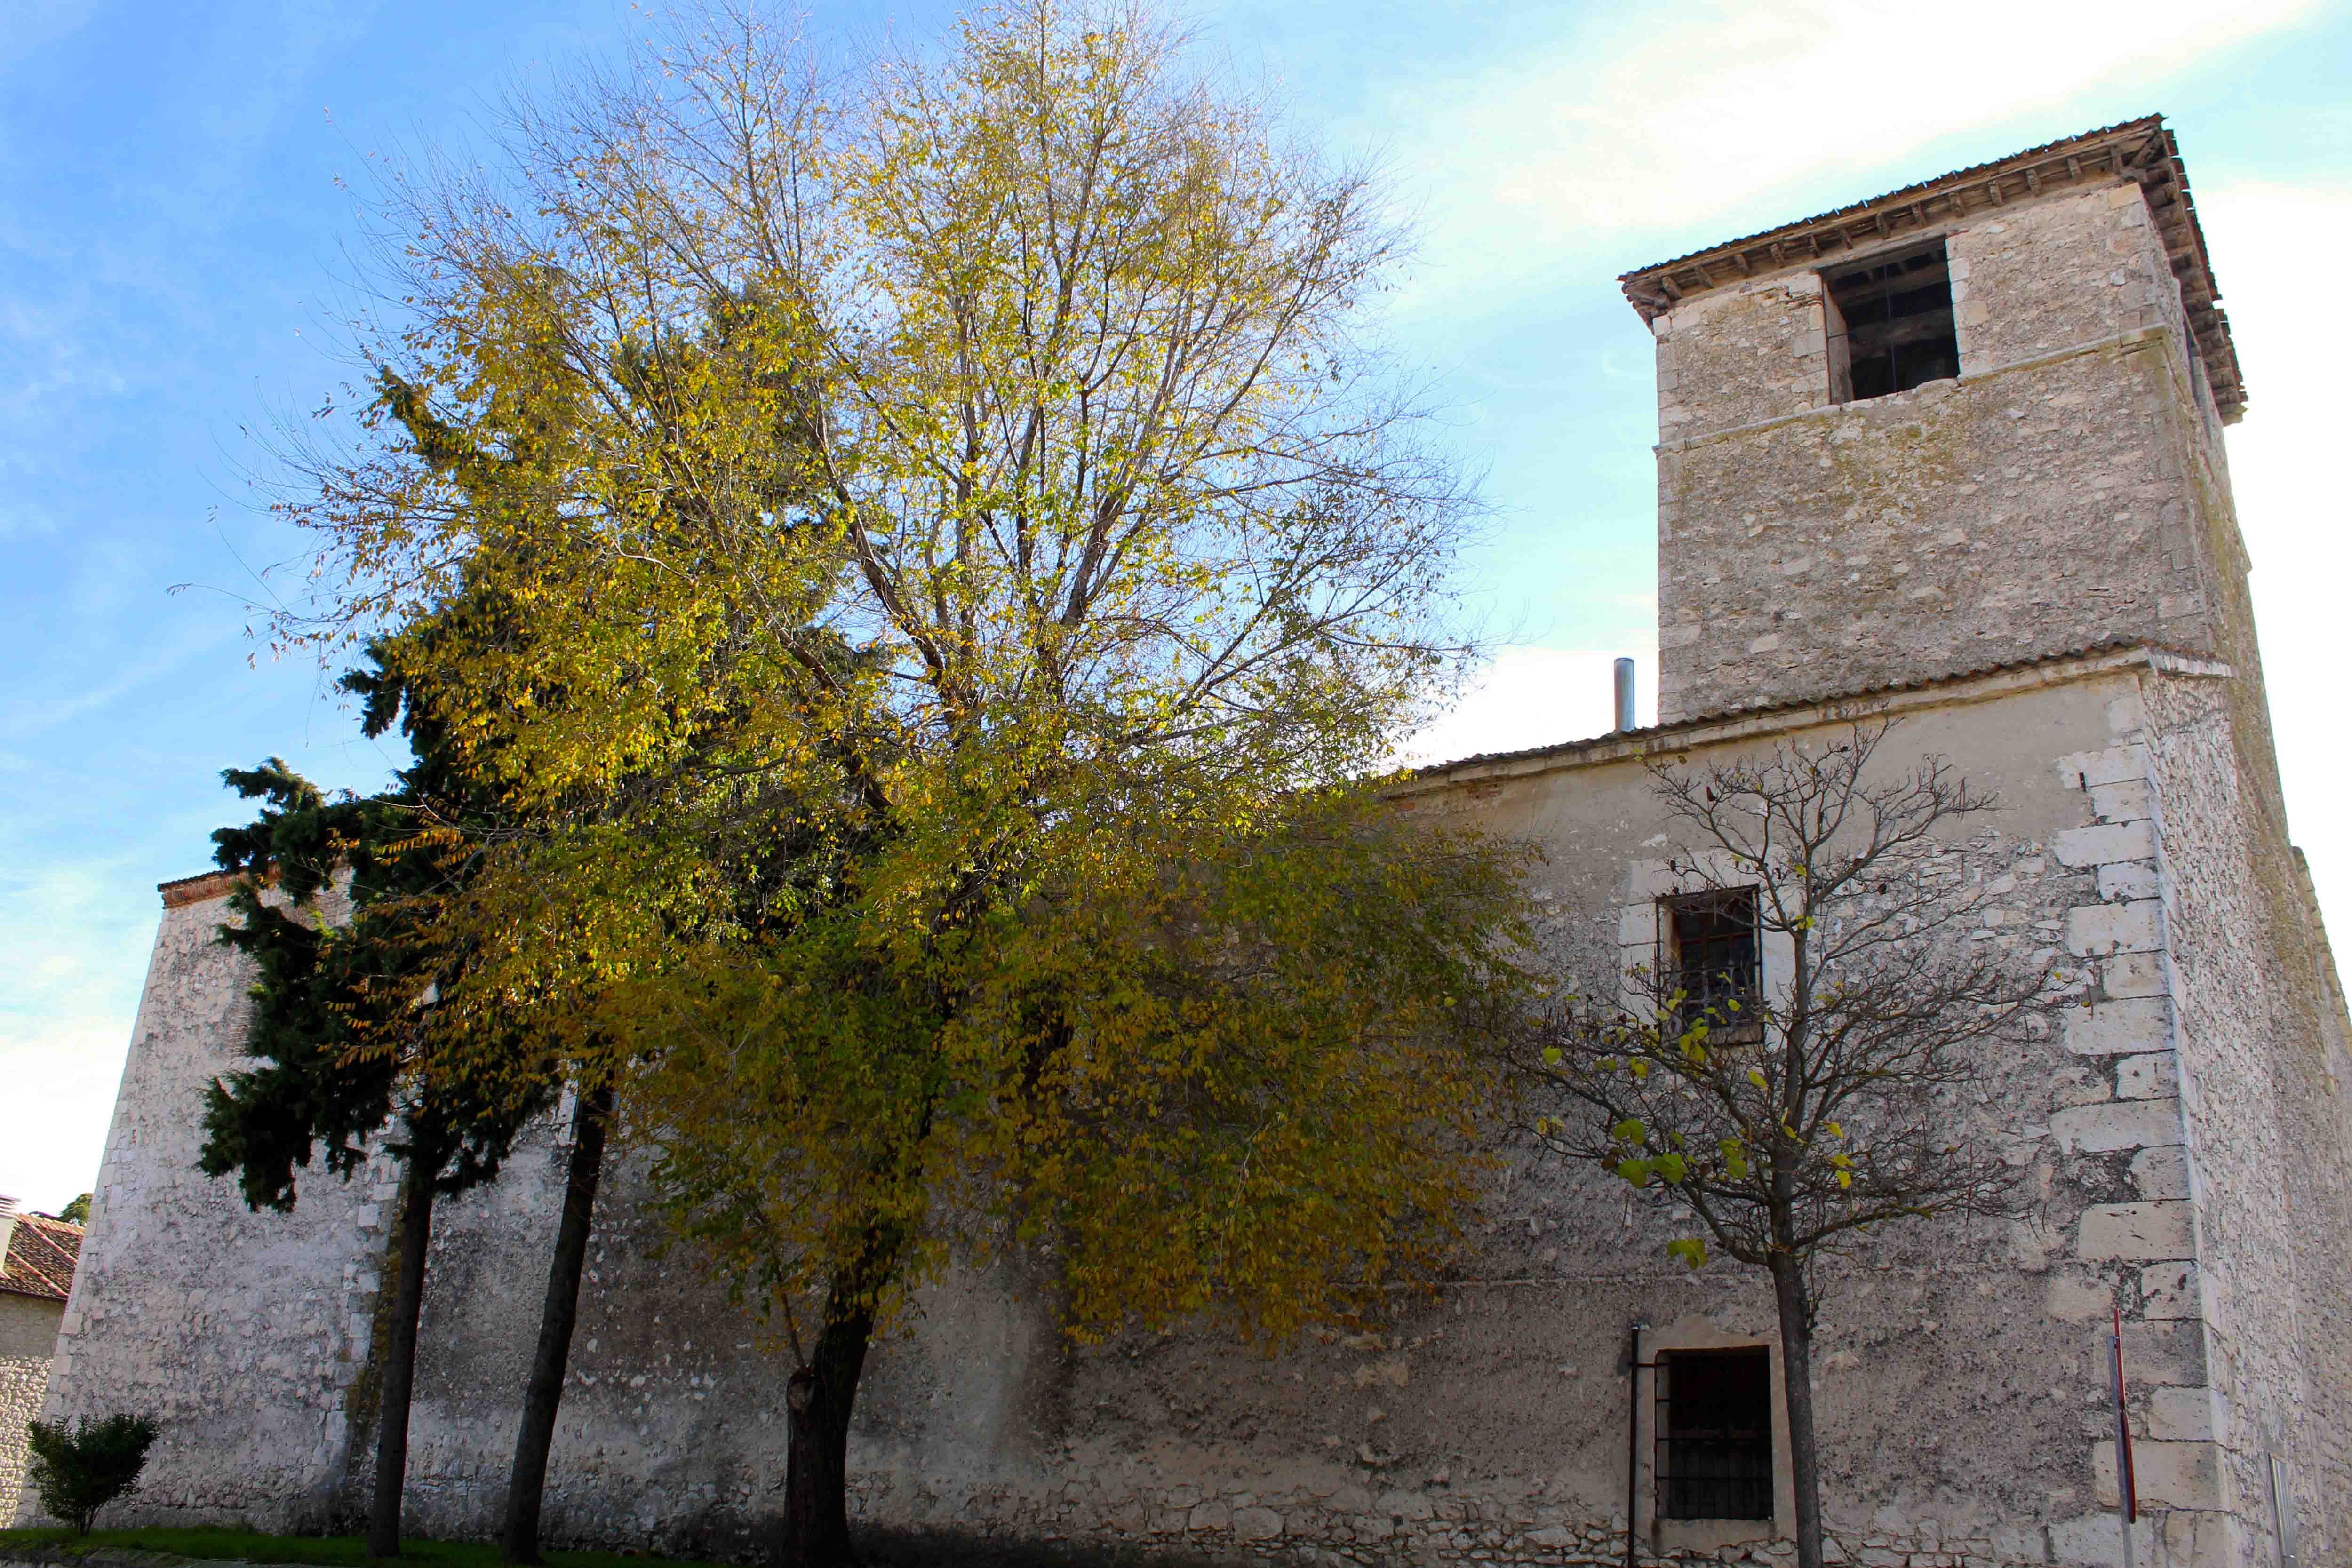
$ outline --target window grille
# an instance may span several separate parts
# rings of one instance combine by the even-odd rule
[[[1730,1350],[1664,1352],[1657,1358],[1654,1463],[1656,1514],[1661,1519],[1769,1519],[1773,1517],[1773,1448],[1769,1349],[1762,1346]]]
[[[1675,1023],[1684,1030],[1704,1020],[1717,1033],[1754,1024],[1762,985],[1756,889],[1741,888],[1671,897],[1664,901],[1664,952],[1661,967],[1674,989],[1683,995]]]
[[[1959,361],[1948,256],[1942,241],[1932,246],[1824,275],[1825,323],[1832,402],[1861,401],[1910,389],[1930,381],[1958,376]]]

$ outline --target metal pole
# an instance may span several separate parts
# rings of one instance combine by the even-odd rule
[[[2119,1306],[2113,1307],[2110,1342],[2111,1376],[2115,1413],[2116,1458],[2123,1548],[2123,1568],[2136,1568],[2134,1530],[2137,1517],[2136,1483],[2126,1401],[2126,1388],[2121,1351]]]
[[[1636,728],[1634,682],[1635,661],[1630,657],[1619,657],[1614,661],[1613,676],[1613,702],[1614,731],[1620,733]]]
[[[1636,1322],[1629,1326],[1629,1386],[1626,1506],[1625,1511],[1627,1535],[1624,1568],[1638,1568],[1636,1511],[1638,1490],[1638,1433],[1640,1405],[1641,1336],[1646,1325]],[[1632,661],[1620,660],[1622,690],[1623,670]]]

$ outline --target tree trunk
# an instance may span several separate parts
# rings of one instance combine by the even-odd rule
[[[1822,1568],[1822,1549],[1818,1462],[1811,1362],[1811,1322],[1801,1261],[1788,1252],[1774,1252],[1771,1266],[1781,1338],[1795,1514],[1798,1568]]]
[[[846,1448],[851,1416],[874,1322],[871,1306],[849,1305],[836,1291],[810,1361],[794,1372],[786,1389],[790,1424],[784,1511],[777,1556],[779,1568],[845,1568],[855,1563],[846,1519]]]
[[[539,1540],[547,1465],[577,1316],[578,1298],[614,1103],[614,1089],[606,1082],[580,1096],[575,1107],[572,1145],[560,1222],[542,1309],[542,1316],[511,1469],[501,1539],[503,1562],[511,1564],[540,1564]]]
[[[383,1364],[373,1496],[368,1521],[367,1554],[370,1559],[392,1559],[399,1555],[408,1428],[415,1354],[439,1159],[436,1151],[414,1147],[404,1163],[401,1199],[399,1270],[388,1346]]]

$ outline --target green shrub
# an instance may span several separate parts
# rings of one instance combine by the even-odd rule
[[[133,1490],[157,1429],[152,1419],[120,1413],[95,1421],[84,1416],[70,1427],[34,1421],[28,1427],[29,1479],[46,1512],[88,1535],[98,1510]]]

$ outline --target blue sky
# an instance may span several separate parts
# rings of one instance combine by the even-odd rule
[[[1653,383],[1647,336],[1613,283],[1626,268],[2089,127],[2160,110],[2179,132],[2250,383],[2252,411],[2230,438],[2294,820],[2339,933],[2352,932],[2352,830],[2329,820],[2338,656],[2323,632],[2339,616],[2347,549],[2337,465],[2341,329],[2314,281],[2352,237],[2352,10],[2284,0],[2114,6],[1982,0],[1963,9],[1836,3],[1653,6],[1229,2],[1188,10],[1240,76],[1268,80],[1337,148],[1381,160],[1423,231],[1423,258],[1391,308],[1396,345],[1429,372],[1465,458],[1485,469],[1497,525],[1466,580],[1505,647],[1484,686],[1424,741],[1448,754],[1589,735],[1606,727],[1608,658],[1640,657],[1645,702],[1654,674]],[[644,16],[611,0],[180,5],[9,0],[0,68],[0,1192],[50,1208],[92,1184],[158,916],[157,881],[206,869],[209,831],[239,816],[217,772],[278,752],[326,783],[370,789],[390,767],[304,664],[275,664],[245,639],[242,601],[296,543],[256,506],[247,477],[268,460],[246,433],[310,407],[344,374],[324,327],[347,292],[358,183],[369,156],[457,141],[499,90],[623,45]],[[817,33],[931,35],[949,5],[819,5]]]

